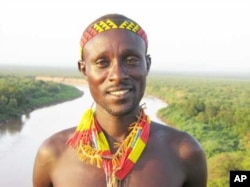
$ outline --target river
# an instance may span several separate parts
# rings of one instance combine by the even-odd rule
[[[0,187],[32,187],[32,173],[35,155],[39,146],[43,140],[57,131],[77,125],[83,112],[90,107],[93,101],[87,87],[77,87],[83,91],[84,91],[84,95],[80,98],[55,105],[35,110],[29,114],[23,115],[21,119],[4,125],[0,126]],[[146,113],[150,115],[151,119],[155,121],[161,122],[156,115],[157,110],[167,105],[160,100],[150,96],[142,98],[142,103],[146,103],[147,108]]]

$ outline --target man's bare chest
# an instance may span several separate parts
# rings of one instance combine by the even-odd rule
[[[164,187],[162,186],[171,187],[179,187],[183,186],[185,176],[179,168],[181,167],[170,159],[164,159],[158,154],[149,154],[146,152],[139,160],[138,162],[124,180],[120,181],[117,181],[117,187],[136,187],[140,186],[147,187]],[[82,161],[79,161],[77,157],[72,159],[62,159],[56,164],[52,174],[53,187],[66,187],[70,186],[79,187],[107,187],[106,175],[103,169],[83,163]]]

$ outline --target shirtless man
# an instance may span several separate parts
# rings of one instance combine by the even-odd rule
[[[40,187],[128,187],[205,187],[207,182],[207,172],[205,155],[199,143],[187,133],[152,121],[144,112],[140,102],[143,96],[146,84],[146,80],[151,64],[151,60],[147,52],[148,43],[146,34],[136,22],[122,15],[116,14],[108,14],[91,23],[84,32],[81,41],[81,59],[78,63],[78,67],[88,81],[90,91],[96,105],[86,112],[78,127],[64,130],[55,134],[44,141],[38,151],[35,161],[33,175],[33,187]]]

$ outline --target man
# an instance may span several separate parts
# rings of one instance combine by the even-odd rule
[[[151,64],[151,60],[147,52],[148,43],[146,33],[136,22],[122,15],[116,14],[108,14],[91,23],[84,32],[81,41],[81,59],[78,63],[79,69],[87,79],[90,91],[95,102],[95,106],[86,111],[78,127],[64,130],[47,139],[40,147],[35,161],[33,177],[34,187],[120,187],[124,186],[133,187],[206,187],[207,173],[205,156],[201,147],[195,139],[186,133],[150,120],[149,116],[145,114],[140,102],[143,96],[146,84],[146,80]]]

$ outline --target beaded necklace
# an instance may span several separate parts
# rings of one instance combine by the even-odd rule
[[[84,114],[74,134],[67,142],[67,144],[76,149],[80,160],[84,161],[86,163],[97,166],[99,168],[103,168],[106,176],[107,187],[116,187],[120,181],[124,179],[132,169],[138,160],[142,153],[145,148],[148,141],[150,128],[150,119],[144,112],[142,108],[137,122],[133,123],[129,126],[129,133],[128,135],[121,144],[117,144],[116,147],[118,148],[116,152],[112,154],[107,140],[104,133],[101,128],[94,116],[94,112],[91,108],[84,113]]]

